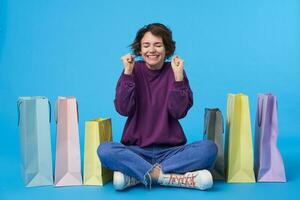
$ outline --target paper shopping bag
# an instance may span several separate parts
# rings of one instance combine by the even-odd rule
[[[21,165],[22,170],[22,174],[24,182],[27,187],[36,186],[53,185],[52,159],[51,146],[50,128],[51,110],[50,103],[46,97],[19,97],[18,102],[18,123],[20,135],[21,155],[22,164]]]
[[[80,148],[79,140],[78,121],[78,105],[75,97],[58,97],[56,111],[57,132],[56,141],[56,151],[55,174],[55,186],[62,186],[81,185],[82,183],[81,167]]]
[[[107,118],[107,119],[98,118],[94,120],[86,121],[85,126],[85,135],[84,158],[84,185],[103,185],[112,179],[112,171],[102,166],[97,154],[97,150],[100,144],[105,141],[112,141],[112,134],[111,119]]]
[[[256,177],[258,182],[286,182],[286,178],[284,164],[279,150],[277,145],[278,133],[277,103],[277,100],[275,96],[271,94],[259,94],[257,98],[256,128],[255,131],[255,167]]]
[[[227,101],[227,115],[226,138],[225,146],[226,150],[226,174],[227,182],[255,182],[254,170],[252,138],[250,116],[249,107],[248,96],[241,94],[229,94]]]
[[[225,175],[224,154],[224,149],[223,136],[224,138],[223,117],[221,111],[217,108],[205,108],[204,123],[204,139],[206,139],[214,141],[218,148],[218,152],[216,160],[213,166],[210,170],[215,180],[223,180],[225,179]]]

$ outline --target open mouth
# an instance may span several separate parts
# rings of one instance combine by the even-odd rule
[[[155,60],[159,58],[159,55],[147,55],[145,56],[149,59],[151,59]]]

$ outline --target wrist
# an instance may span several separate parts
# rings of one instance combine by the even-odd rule
[[[176,82],[183,81],[183,77],[184,79],[183,74],[175,74],[175,80]]]
[[[124,72],[124,74],[129,75],[133,74],[132,73],[132,70],[129,70],[125,69]]]

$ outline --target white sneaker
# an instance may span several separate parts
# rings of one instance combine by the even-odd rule
[[[141,182],[138,181],[138,180],[133,177],[128,176],[124,174],[123,173],[118,171],[114,171],[113,178],[113,185],[116,190],[123,190],[128,187],[136,185]]]
[[[158,180],[158,183],[162,185],[169,186],[181,187],[192,188],[202,190],[206,190],[212,187],[213,185],[213,179],[211,173],[207,170],[199,170],[197,171],[192,172],[188,172],[185,174],[165,174],[161,173]]]

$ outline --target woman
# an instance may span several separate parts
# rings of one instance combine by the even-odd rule
[[[204,190],[212,187],[213,182],[212,177],[209,171],[204,169],[210,168],[216,158],[217,150],[216,145],[210,141],[200,141],[186,145],[186,138],[182,128],[178,120],[184,117],[193,104],[193,97],[188,80],[184,71],[184,61],[178,56],[174,56],[170,62],[167,61],[173,54],[175,50],[175,43],[172,38],[172,32],[165,25],[158,23],[153,23],[143,27],[137,32],[136,37],[131,46],[134,55],[128,54],[122,57],[124,69],[117,84],[115,100],[115,108],[122,115],[128,117],[123,132],[121,143],[111,142],[106,142],[101,144],[98,149],[98,153],[101,163],[106,167],[114,171],[114,178],[113,182],[115,189],[122,190],[128,187],[141,183],[148,187],[155,183],[162,185],[169,186],[186,187]],[[135,61],[135,56],[142,56],[142,61]]]

